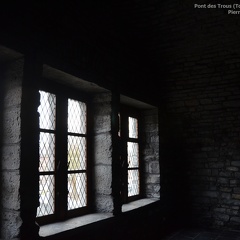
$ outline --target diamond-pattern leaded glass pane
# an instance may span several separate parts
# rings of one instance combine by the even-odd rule
[[[39,198],[40,205],[37,210],[37,215],[38,217],[47,215],[52,214],[53,214],[54,210],[54,176],[52,175],[41,175],[40,178],[39,182],[39,186],[40,200]]]
[[[139,194],[139,171],[137,170],[128,170],[128,196],[131,197],[129,196],[134,196]]]
[[[131,138],[138,138],[138,122],[136,118],[129,117],[128,120],[129,136]]]
[[[74,133],[85,134],[86,132],[86,104],[82,102],[70,99],[68,99],[68,132]]]
[[[75,173],[71,174],[68,174],[68,210],[74,209],[86,206],[87,202],[87,180],[86,173]]]
[[[68,169],[71,170],[85,170],[86,168],[86,138],[82,137],[74,136],[68,136]]]
[[[131,168],[138,167],[139,165],[139,150],[138,143],[130,142],[127,143],[128,159],[128,167]]]
[[[56,103],[56,99],[55,95],[47,92],[41,91],[39,91],[40,95],[40,106],[38,107],[38,111],[40,115],[39,122],[39,124],[40,128],[44,129],[53,130],[55,129],[55,121]]]
[[[50,133],[48,133],[40,132],[39,149],[39,154],[40,158],[39,165],[39,170],[40,172],[47,171],[52,171],[54,170],[55,158],[55,135]]]

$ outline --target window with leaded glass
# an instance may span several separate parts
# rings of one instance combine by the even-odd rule
[[[87,165],[86,132],[86,104],[72,99],[68,99],[68,210],[87,206],[87,176],[86,169]]]
[[[128,133],[127,150],[128,170],[128,197],[139,195],[140,191],[139,186],[140,188],[139,169],[139,153],[138,132],[138,121],[137,119],[132,117],[128,117]]]
[[[88,205],[87,188],[88,173],[87,172],[87,106],[86,102],[81,101],[61,95],[40,90],[40,105],[38,109],[39,115],[39,206],[37,210],[37,219],[42,223],[65,219],[71,216],[78,215],[85,211]]]
[[[126,202],[140,198],[141,189],[140,188],[141,184],[140,177],[141,174],[140,169],[141,164],[140,159],[140,147],[139,124],[139,117],[136,111],[131,110],[124,108],[119,115],[119,134],[121,141],[122,147],[121,151],[122,167],[122,185],[123,187],[121,192],[122,196],[123,202]]]
[[[40,130],[39,137],[39,195],[39,202],[40,204],[37,210],[37,216],[39,217],[49,215],[55,213],[55,163],[55,148],[56,126],[56,95],[46,92],[40,91],[40,105],[38,109],[39,115],[39,126]]]

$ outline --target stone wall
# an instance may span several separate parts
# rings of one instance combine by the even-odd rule
[[[20,214],[20,173],[21,143],[21,108],[22,92],[23,70],[24,60],[20,59],[10,63],[4,64],[1,76],[2,87],[1,92],[1,100],[3,100],[1,110],[1,130],[2,134],[1,141],[1,207],[2,209],[1,214],[1,239],[19,239],[20,235],[20,229],[22,222]]]
[[[93,133],[94,134],[93,147],[94,151],[92,165],[93,163],[93,175],[94,179],[93,184],[94,188],[95,210],[98,212],[113,212],[112,184],[112,148],[111,123],[111,97],[112,97],[111,93],[106,93],[102,94],[96,94],[93,101],[94,124],[94,128]]]
[[[114,123],[113,116],[115,111],[116,116],[118,115],[118,111],[117,111],[119,104],[117,96],[113,96],[111,92],[105,93],[95,94],[92,103],[94,116],[94,120],[93,137],[94,135],[93,146],[94,152],[92,161],[93,167],[93,175],[95,203],[95,208],[97,212],[112,212],[117,213],[122,206],[120,192],[121,186],[121,176],[120,171],[122,170],[119,156],[122,154],[118,137],[118,122]],[[154,198],[160,198],[160,178],[159,155],[158,116],[158,110],[156,108],[149,110],[141,110],[142,122],[141,128],[143,140],[141,141],[143,150],[142,157],[142,165],[143,169],[142,174],[143,191],[143,197]]]
[[[192,207],[189,210],[198,215],[194,220],[201,220],[205,223],[222,226],[223,225],[239,224],[239,219],[238,214],[240,205],[239,196],[239,163],[240,159],[239,142],[239,133],[240,129],[239,122],[239,112],[238,110],[240,101],[239,94],[239,87],[237,82],[233,80],[229,80],[224,83],[213,86],[209,82],[199,87],[177,90],[172,90],[173,95],[168,105],[168,113],[171,118],[171,125],[172,131],[169,137],[168,150],[172,145],[172,151],[178,152],[175,154],[168,152],[165,161],[170,161],[165,164],[169,166],[163,171],[166,172],[171,168],[172,183],[185,178],[184,182],[179,187],[187,195],[183,198],[190,204],[186,207]],[[175,172],[176,176],[172,177]],[[183,196],[181,192],[179,196]]]
[[[158,109],[153,109],[149,110],[143,111],[144,121],[143,119],[144,138],[143,143],[144,141],[143,147],[144,149],[143,158],[145,177],[145,193],[146,197],[149,197],[160,198],[160,175],[159,152],[159,138],[158,115]]]

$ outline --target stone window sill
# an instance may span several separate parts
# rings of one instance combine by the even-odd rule
[[[67,231],[78,228],[82,226],[96,222],[115,217],[110,213],[91,213],[93,214],[89,214],[82,216],[66,220],[66,221],[49,224],[40,227],[39,235],[42,237],[48,237],[52,235],[59,234],[59,233]],[[158,198],[145,198],[130,203],[124,204],[122,207],[122,212],[125,212],[133,210],[147,205],[155,202],[159,200]]]

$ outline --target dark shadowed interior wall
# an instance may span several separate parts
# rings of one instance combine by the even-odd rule
[[[1,48],[0,56],[2,73],[10,66],[13,71],[12,62],[19,62],[25,66],[20,68],[22,79],[13,78],[19,86],[34,78],[26,87],[33,86],[41,71],[41,64],[46,64],[108,89],[116,89],[125,95],[158,107],[160,175],[160,203],[144,213],[148,220],[151,231],[156,231],[156,235],[170,227],[185,224],[197,226],[236,228],[240,223],[240,72],[240,48],[239,15],[230,13],[233,7],[234,1],[226,1],[229,5],[224,8],[213,0],[214,8],[197,8],[192,1],[159,1],[155,0],[145,1],[62,1],[53,4],[33,1],[26,6],[19,2],[13,5],[7,3],[1,8],[0,23],[1,30],[0,45],[20,53],[13,56]],[[22,177],[22,184],[28,184],[18,166],[4,165],[3,151],[8,147],[18,147],[19,142],[7,142],[1,137],[1,164],[0,179],[7,173]],[[2,87],[8,88],[7,78],[0,74],[6,85],[1,86],[0,107],[6,115],[18,107],[19,102],[8,105],[2,96]],[[147,227],[138,217],[130,214],[127,221],[121,217],[109,226],[123,225],[122,229],[127,228],[128,221],[135,221],[133,229],[139,225]],[[21,225],[22,218],[28,218],[30,227],[34,220],[26,212],[14,218],[17,225]],[[13,208],[24,212],[25,204]],[[25,109],[27,100],[18,95]],[[24,125],[21,131],[27,131],[28,125]],[[5,189],[5,182],[1,181],[1,189]],[[6,215],[2,216],[0,223],[6,220]],[[22,154],[26,153],[27,144],[24,146]],[[33,75],[29,76],[24,75],[26,71]],[[29,138],[21,140],[31,143]],[[130,235],[138,236],[133,230]],[[10,239],[20,239],[18,235]],[[1,136],[3,128],[1,123],[0,128]],[[37,189],[31,189],[34,195]],[[10,210],[8,217],[14,213]],[[99,225],[97,229],[101,227],[110,225]],[[1,114],[0,121],[5,119]],[[22,186],[23,193],[26,189]]]

